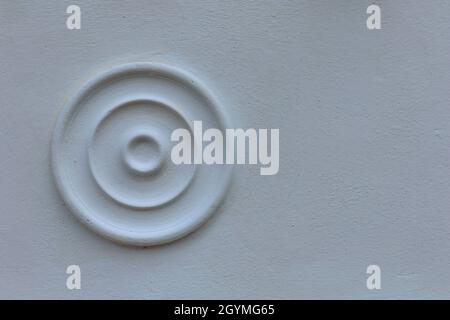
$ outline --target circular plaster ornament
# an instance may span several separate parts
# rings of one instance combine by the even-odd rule
[[[148,246],[169,242],[186,235],[201,225],[215,211],[225,194],[231,178],[231,166],[223,165],[188,164],[175,165],[171,159],[171,149],[177,143],[171,141],[171,134],[176,129],[183,128],[189,131],[193,137],[192,121],[201,120],[204,128],[216,128],[223,131],[231,126],[214,96],[195,78],[180,70],[165,65],[150,63],[131,63],[114,68],[88,82],[64,109],[58,120],[54,131],[52,145],[52,167],[56,184],[66,203],[73,213],[90,228],[108,238],[126,244]]]

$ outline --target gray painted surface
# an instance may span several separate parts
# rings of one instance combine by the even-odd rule
[[[72,2],[54,0],[37,3],[1,1],[0,7],[0,86],[1,106],[0,129],[0,256],[0,298],[449,298],[450,178],[449,19],[450,1],[378,1],[382,8],[382,30],[368,31],[366,23],[368,1],[159,1],[107,2],[77,1],[82,11],[82,30],[70,31],[65,28],[65,8]],[[145,249],[122,247],[99,237],[80,224],[66,208],[53,183],[49,163],[49,142],[57,114],[85,81],[109,66],[131,61],[156,61],[176,64],[203,78],[222,100],[237,127],[280,128],[280,170],[277,176],[260,176],[258,166],[238,167],[226,200],[212,219],[195,233],[172,244]],[[82,271],[82,291],[67,291],[65,268],[70,264],[79,264]],[[370,264],[379,264],[382,270],[382,291],[366,290],[366,268]]]

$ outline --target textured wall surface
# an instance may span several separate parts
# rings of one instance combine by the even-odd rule
[[[401,298],[450,298],[450,78],[449,1],[377,1],[382,9],[382,29],[369,31],[366,26],[368,1],[82,1],[76,1],[82,12],[82,30],[66,30],[66,8],[71,1],[0,1],[0,174],[0,298]],[[51,175],[49,145],[57,115],[85,81],[110,66],[131,61],[154,61],[177,65],[201,77],[216,93],[237,127],[280,128],[280,172],[274,176],[260,176],[258,166],[237,166],[227,198],[216,214],[196,232],[171,244],[143,249],[117,245],[86,229],[67,209],[57,191]],[[366,266],[377,263],[382,269],[382,289],[370,291],[366,288]],[[78,264],[82,271],[82,290],[66,290],[67,265]]]

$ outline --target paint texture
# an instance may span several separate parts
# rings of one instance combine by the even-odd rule
[[[0,298],[449,298],[450,265],[450,118],[449,1],[378,1],[382,10],[382,30],[367,30],[366,9],[373,1],[155,1],[109,2],[77,1],[82,13],[81,30],[67,30],[65,23],[67,2],[54,0],[39,2],[4,1],[0,6],[0,86],[1,106],[0,129],[0,253]],[[238,166],[225,202],[205,225],[188,236],[171,244],[143,249],[117,245],[86,229],[70,212],[59,195],[51,174],[50,142],[58,114],[87,80],[114,66],[135,61],[149,61],[178,66],[198,77],[218,96],[236,127],[280,128],[280,170],[275,176],[260,176],[258,166]],[[82,290],[68,291],[65,286],[67,265],[78,264],[82,271]],[[366,289],[366,268],[373,263],[381,266],[382,290]]]

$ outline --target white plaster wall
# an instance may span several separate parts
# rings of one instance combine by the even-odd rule
[[[76,1],[82,11],[82,29],[67,31],[65,9],[72,1],[0,1],[0,298],[420,298],[449,298],[450,286],[450,98],[449,22],[450,1],[376,1],[382,7],[382,30],[367,31],[365,10],[372,1],[86,1]],[[168,245],[143,249],[120,246],[100,237],[81,225],[64,205],[53,183],[50,167],[49,143],[57,114],[87,79],[109,66],[132,61],[155,61],[172,63],[201,76],[220,97],[237,127],[280,128],[280,172],[274,176],[260,176],[258,167],[239,166],[225,202],[209,222],[188,237]],[[65,269],[70,264],[79,264],[82,271],[82,290],[67,291]],[[370,264],[378,264],[382,270],[382,290],[366,290],[366,268]]]

